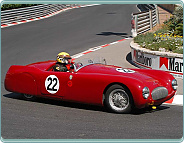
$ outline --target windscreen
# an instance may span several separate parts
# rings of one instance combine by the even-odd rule
[[[76,59],[74,65],[75,71],[77,71],[82,68],[88,65],[93,64],[105,64],[106,65],[107,64],[105,58],[101,57],[96,57],[98,58],[86,58]]]

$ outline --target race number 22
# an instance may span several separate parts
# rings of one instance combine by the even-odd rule
[[[59,89],[59,79],[54,75],[50,75],[46,78],[45,83],[45,87],[48,92],[52,94],[55,94]]]

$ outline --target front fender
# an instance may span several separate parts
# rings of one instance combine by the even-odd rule
[[[126,86],[129,90],[132,96],[134,103],[135,107],[137,108],[141,108],[145,107],[145,105],[148,101],[148,99],[144,99],[142,95],[142,90],[144,87],[145,86],[143,82],[139,80],[132,78],[123,78],[121,82],[122,84]]]
[[[105,94],[105,92],[110,86],[114,84],[118,84],[122,86],[127,88],[130,92],[132,96],[134,103],[135,107],[137,108],[141,108],[145,107],[146,103],[150,102],[149,101],[149,99],[144,99],[142,95],[142,90],[145,86],[145,85],[142,81],[135,78],[133,78],[130,76],[124,77],[126,76],[121,77],[117,76],[113,76],[113,77],[112,79],[112,75],[111,78],[109,77],[108,79],[111,79],[109,84],[105,86],[104,92]]]

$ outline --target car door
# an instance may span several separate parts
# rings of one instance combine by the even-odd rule
[[[97,76],[93,74],[84,73],[74,72],[75,73],[70,73],[69,77],[69,81],[67,83],[67,88],[69,92],[69,93],[64,99],[72,101],[87,103],[92,104],[100,104],[102,103],[102,99],[103,91],[104,88],[101,88],[101,83],[103,86],[103,81],[100,80],[99,76]]]
[[[71,73],[67,72],[60,72],[50,71],[46,71],[40,76],[42,76],[41,79],[41,84],[40,82],[41,88],[41,94],[44,95],[54,97],[63,97],[67,95],[68,94],[69,94],[68,90],[67,89],[67,83],[69,79],[69,74]]]

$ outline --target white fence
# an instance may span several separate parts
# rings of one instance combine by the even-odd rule
[[[156,26],[157,23],[159,23],[159,19],[158,14],[157,6],[155,6],[154,9],[151,9],[147,11],[137,13],[133,13],[132,16],[132,36],[134,37],[140,34],[152,29],[155,25]]]
[[[73,7],[77,5],[72,5],[56,4],[42,4],[40,5],[29,7],[16,9],[10,10],[6,10],[1,12],[1,25],[6,24],[10,24],[14,22],[20,22],[24,20],[34,19],[36,18],[45,16],[56,12],[60,10],[65,9],[69,7]]]

